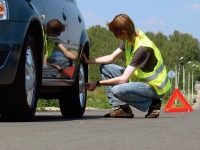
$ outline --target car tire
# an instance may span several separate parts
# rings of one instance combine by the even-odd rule
[[[76,79],[74,85],[70,87],[66,87],[65,91],[63,92],[61,97],[59,100],[60,109],[63,116],[67,118],[78,118],[82,117],[85,111],[86,103],[87,92],[84,86],[84,84],[87,80],[88,74],[87,69],[87,65],[85,65],[81,63],[79,67],[79,71],[77,75],[76,74]]]
[[[4,120],[17,121],[27,121],[31,119],[35,114],[38,96],[39,88],[39,68],[37,64],[36,46],[34,41],[31,35],[27,35],[25,38],[19,62],[18,67],[15,78],[12,84],[8,86],[1,87],[0,90],[1,115]]]

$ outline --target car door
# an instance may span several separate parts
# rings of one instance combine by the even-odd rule
[[[68,34],[68,38],[69,42],[75,43],[79,43],[79,42],[81,35],[81,34],[83,27],[82,25],[83,21],[82,17],[78,8],[76,4],[75,0],[62,0],[63,4],[64,5],[67,17],[67,22],[68,22],[67,26]]]
[[[63,4],[61,0],[42,0],[43,5],[45,13],[45,31],[46,29],[47,24],[50,20],[54,19],[58,20],[63,24],[67,25],[67,17],[65,9]],[[56,72],[54,67],[52,68],[50,67],[49,69],[49,65],[55,65],[55,62],[48,62],[48,65],[44,64],[43,69],[43,77],[48,78],[59,78],[59,76],[55,75],[58,73]],[[61,32],[60,36],[56,37],[60,39],[59,41],[63,41],[67,42],[68,40],[68,31],[66,27],[65,31]],[[62,52],[60,52],[58,48],[56,46],[53,48],[52,57],[59,57],[59,58],[63,57],[63,58],[65,57]],[[62,43],[66,48],[67,46],[67,44],[63,43]],[[56,65],[60,66],[61,68],[60,63],[58,64],[56,64]],[[49,38],[46,39],[50,40]]]

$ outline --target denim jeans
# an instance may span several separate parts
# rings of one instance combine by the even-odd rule
[[[142,111],[147,111],[151,104],[153,99],[159,99],[164,96],[162,95],[158,95],[156,91],[153,87],[146,83],[142,82],[133,82],[126,83],[113,86],[105,86],[105,88],[108,98],[109,102],[111,106],[118,106],[126,104],[128,104]],[[117,77],[122,75],[125,69],[125,68],[122,67],[114,64],[108,64],[104,65],[101,65],[100,70],[101,75],[103,80],[105,80]]]
[[[60,66],[62,68],[66,68],[72,65],[72,60],[71,60],[67,58],[61,58],[63,57],[59,58],[53,58],[51,57],[47,59],[47,63],[48,63]],[[49,65],[45,64],[43,64],[43,69],[42,76],[45,77],[57,77],[57,75],[59,72],[57,69]]]

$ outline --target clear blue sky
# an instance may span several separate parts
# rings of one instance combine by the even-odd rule
[[[137,29],[143,30],[144,32],[149,31],[156,33],[160,31],[165,35],[171,34],[176,30],[182,33],[186,33],[190,34],[195,38],[197,38],[200,42],[200,0],[76,0],[79,8],[85,21],[86,28],[97,25],[101,25],[102,27],[106,27],[106,22],[110,22],[117,14],[124,13],[130,16],[134,22]]]

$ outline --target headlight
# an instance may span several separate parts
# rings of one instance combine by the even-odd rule
[[[5,0],[0,0],[0,22],[2,20],[6,20],[7,18],[7,9]]]

